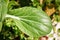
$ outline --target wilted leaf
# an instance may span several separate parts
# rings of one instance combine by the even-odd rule
[[[45,12],[46,12],[48,16],[50,16],[56,11],[54,7],[50,8],[46,6]]]

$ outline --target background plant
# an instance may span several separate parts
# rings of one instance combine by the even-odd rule
[[[2,10],[0,12],[1,15],[0,15],[0,19],[1,21],[0,21],[0,25],[2,25],[1,28],[2,28],[1,35],[4,35],[0,37],[3,39],[3,36],[5,37],[6,39],[9,39],[12,40],[12,39],[19,38],[20,40],[28,40],[28,39],[32,39],[33,40],[34,39],[34,40],[36,40],[36,39],[34,39],[36,37],[37,38],[38,37],[44,36],[47,35],[51,31],[51,29],[49,29],[49,28],[51,28],[51,21],[50,20],[49,17],[52,19],[56,20],[58,23],[60,20],[59,17],[60,17],[60,1],[59,0],[46,0],[44,1],[44,0],[41,1],[41,0],[10,0],[9,2],[7,0],[6,1],[0,1],[0,4],[1,4],[0,9]],[[43,23],[46,23],[46,24],[43,25],[43,28],[39,29],[34,28],[36,26],[37,28],[40,28],[38,27],[38,23],[41,26]],[[43,28],[45,29],[48,30],[48,33],[45,31],[46,34],[43,34],[44,32],[43,33],[39,31],[44,29]],[[6,34],[9,34],[11,36],[9,37],[5,35],[4,32],[9,31]],[[44,28],[44,26],[46,25],[47,28]],[[46,13],[50,16],[48,17],[46,14]],[[13,30],[14,33],[14,36],[13,33],[11,32]],[[49,21],[47,23],[46,22],[48,19]],[[51,12],[50,9],[52,10],[52,14]],[[5,15],[5,16],[2,16],[2,15]],[[32,31],[32,32],[29,32],[29,31]],[[45,11],[44,13],[43,11]],[[43,20],[43,22],[41,20]],[[35,23],[36,21],[37,23]],[[46,24],[48,24],[47,26]],[[7,29],[5,29],[7,27]],[[26,29],[24,27],[26,27]],[[16,34],[15,32],[17,32]],[[35,36],[34,34],[36,34]],[[3,31],[6,30],[6,31]],[[7,6],[5,7],[5,6]],[[31,10],[33,10],[31,11]],[[6,13],[8,13],[6,14]],[[17,20],[17,19],[19,19]],[[5,24],[5,23],[7,23]],[[21,23],[23,23],[21,24]],[[41,25],[40,24],[41,23]],[[5,25],[3,26],[3,25]],[[17,30],[19,30],[17,31]],[[37,30],[35,31],[35,30]],[[36,32],[36,31],[38,31]],[[40,35],[40,34],[42,34]],[[41,9],[42,9],[42,10]],[[43,10],[43,11],[42,10]],[[49,10],[49,11],[48,10]],[[3,11],[3,12],[2,11]],[[46,12],[46,13],[45,12]],[[50,13],[50,14],[49,13]],[[31,22],[32,22],[32,23]],[[23,24],[23,25],[22,25]],[[36,24],[36,25],[35,24]],[[35,25],[35,26],[34,26]],[[22,27],[23,27],[23,28]],[[31,28],[30,28],[31,27]],[[29,29],[30,28],[30,29]],[[48,29],[47,28],[48,28]],[[9,29],[9,30],[8,29]],[[48,29],[49,29],[49,30]],[[10,30],[11,30],[11,31]],[[28,30],[28,31],[27,31]],[[33,31],[32,30],[33,30]],[[26,31],[27,31],[27,32]],[[13,35],[13,36],[12,35]],[[33,39],[32,39],[33,38]]]

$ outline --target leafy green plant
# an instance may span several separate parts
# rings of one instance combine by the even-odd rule
[[[11,10],[15,5],[18,6],[19,4],[15,1],[9,1],[8,9]]]
[[[10,28],[12,27],[13,28],[13,26],[11,25],[14,25],[14,27],[15,27],[21,31],[18,32],[23,32],[23,34],[25,34],[29,36],[29,37],[36,38],[38,39],[39,37],[47,35],[49,32],[50,34],[50,32],[52,28],[51,20],[50,19],[45,13],[45,12],[42,11],[42,9],[39,9],[31,7],[23,7],[21,8],[8,10],[8,5],[6,4],[9,4],[9,0],[0,0],[0,23],[1,27],[0,25],[0,30],[1,32],[3,27],[4,28],[4,20],[8,18],[9,20],[9,18],[13,20],[14,24],[13,24],[10,22],[9,23],[10,19],[5,25],[7,25],[9,29]],[[10,25],[11,26],[9,26],[9,25]],[[5,27],[6,27],[7,26],[5,26]],[[11,28],[11,30],[12,30],[12,29]],[[15,32],[14,31],[14,33],[15,33]]]
[[[4,23],[2,23],[4,19],[4,18],[6,15],[8,8],[8,1],[10,0],[0,0],[0,32],[2,28],[2,24]]]

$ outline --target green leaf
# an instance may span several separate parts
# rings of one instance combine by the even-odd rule
[[[31,37],[35,37],[44,36],[48,34],[48,32],[49,34],[52,28],[52,24],[50,19],[45,13],[44,11],[43,13],[43,11],[36,8],[30,7],[22,7],[24,8],[16,9],[9,11],[9,13],[12,17],[10,18],[14,18],[14,22],[15,22],[17,27],[24,33],[30,36]],[[15,15],[15,16],[14,17],[14,15]],[[18,19],[18,20],[17,21],[17,19]]]
[[[51,4],[52,0],[45,0],[46,4]]]
[[[60,4],[60,0],[55,0],[56,6],[59,6]]]
[[[5,16],[7,12],[8,0],[0,0],[0,26],[1,24],[0,28],[0,32],[2,28],[2,21],[3,21]]]
[[[38,0],[30,0],[33,2],[33,6],[39,6],[40,4]]]
[[[14,5],[18,5],[19,4],[15,1],[9,1],[8,9],[11,10],[12,9]]]

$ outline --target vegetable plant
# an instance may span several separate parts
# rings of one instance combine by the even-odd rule
[[[44,36],[48,34],[51,32],[51,29],[52,29],[52,24],[50,19],[49,16],[47,16],[47,14],[44,11],[42,11],[42,9],[38,9],[33,7],[22,7],[23,8],[11,9],[9,10],[9,6],[8,6],[9,5],[9,0],[0,0],[0,32],[2,34],[2,29],[4,33],[3,27],[5,29],[7,28],[7,30],[9,30],[9,28],[11,28],[11,30],[10,31],[12,31],[12,27],[15,31],[19,32],[17,34],[19,34],[19,36],[22,36],[23,37],[22,35],[24,35],[25,34],[26,36],[28,36],[28,39],[30,37],[30,38],[36,38],[31,40],[38,40],[38,38]],[[10,34],[10,32],[8,33],[11,35],[14,33]],[[24,40],[24,39],[21,39],[21,40]],[[12,40],[13,38],[10,39]],[[20,35],[20,34],[22,34],[22,35]],[[27,40],[26,38],[25,40]],[[15,28],[16,27],[16,29]],[[21,33],[21,32],[23,32]],[[8,26],[8,27],[7,27]],[[17,29],[17,30],[16,30]],[[6,30],[5,31],[6,31]],[[7,31],[8,32],[8,31]],[[14,32],[15,33],[15,32]],[[4,35],[5,35],[5,34]],[[16,34],[15,34],[16,35]],[[10,38],[10,37],[9,37]],[[8,39],[7,39],[8,40]],[[29,39],[30,40],[30,39]]]

